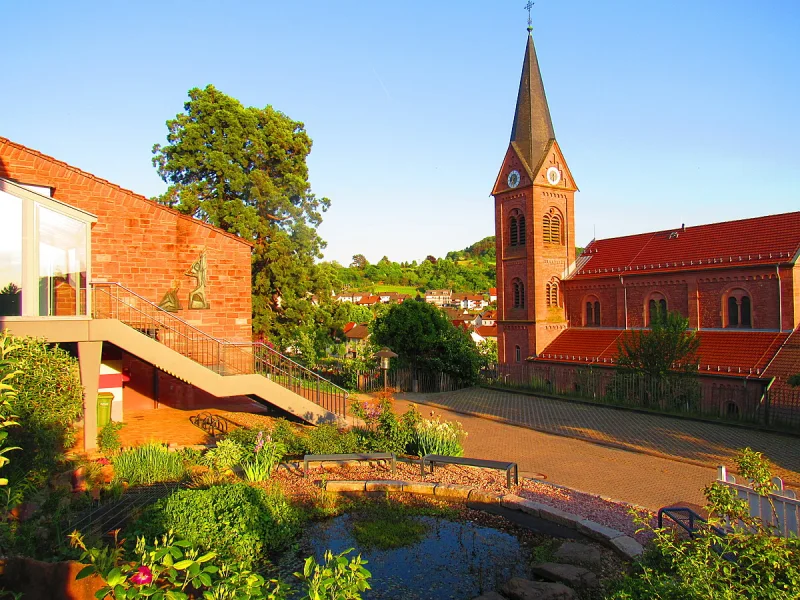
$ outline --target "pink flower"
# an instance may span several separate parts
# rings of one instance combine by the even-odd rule
[[[130,576],[130,581],[136,585],[146,585],[151,583],[153,578],[152,571],[146,566],[140,566],[135,574],[131,578]]]

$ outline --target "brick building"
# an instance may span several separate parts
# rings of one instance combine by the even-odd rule
[[[789,375],[800,370],[800,212],[790,213],[592,241],[579,257],[575,255],[574,196],[578,188],[555,136],[533,42],[528,36],[510,143],[494,186],[498,293],[498,348],[500,362],[508,365],[530,361],[564,364],[613,365],[620,337],[630,330],[646,328],[656,310],[679,311],[699,335],[701,373],[752,378],[781,385]]]
[[[310,402],[303,396],[302,367],[281,363],[289,360],[252,341],[251,243],[44,154],[0,137],[0,210],[4,223],[4,234],[0,240],[0,328],[21,335],[33,335],[66,345],[78,355],[85,392],[85,444],[93,448],[96,436],[96,398],[99,390],[113,393],[112,419],[124,420],[124,410],[156,408],[162,401],[190,409],[208,399],[247,395],[281,407],[313,422],[333,418],[319,397]],[[294,373],[286,388],[261,375],[288,372]]]

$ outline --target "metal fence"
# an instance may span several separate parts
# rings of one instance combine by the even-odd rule
[[[796,430],[800,425],[800,390],[783,388],[767,391],[763,380],[735,377],[715,377],[700,375],[674,375],[656,378],[634,373],[627,373],[608,367],[556,364],[523,363],[519,364],[501,364],[482,370],[481,383],[488,386],[522,390],[555,397],[576,399],[627,407],[648,409],[667,413],[711,417],[724,420],[755,423],[772,428]]]
[[[386,374],[386,386],[405,392],[435,393],[456,391],[474,385],[457,377],[441,372],[433,372],[419,369],[407,368],[397,368],[389,370]],[[329,364],[324,372],[325,377],[341,385],[345,385],[360,392],[367,393],[376,392],[384,389],[384,371],[377,367],[359,370],[348,374],[344,369],[337,369]]]

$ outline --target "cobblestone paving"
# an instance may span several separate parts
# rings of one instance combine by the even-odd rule
[[[455,412],[475,415],[540,431],[615,447],[626,450],[657,455],[702,466],[714,467],[720,463],[732,468],[736,450],[748,446],[765,454],[774,464],[774,472],[795,488],[800,482],[800,438],[743,428],[629,411],[480,388],[469,388],[455,392],[438,394],[401,394],[401,398],[423,404],[435,405]]]

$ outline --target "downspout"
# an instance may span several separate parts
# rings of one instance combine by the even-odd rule
[[[625,326],[625,330],[629,329],[628,328],[628,320],[627,297],[627,290],[624,285],[624,281],[622,276],[620,274],[619,278],[621,284],[623,288],[624,298],[624,304]]]
[[[782,309],[782,283],[779,271],[779,264],[776,264],[776,273],[778,281],[778,299],[779,307],[778,305],[779,313],[779,326],[778,328],[779,332],[783,332]]]

